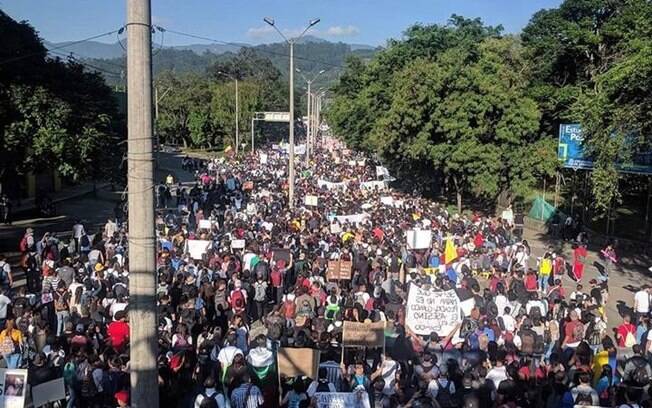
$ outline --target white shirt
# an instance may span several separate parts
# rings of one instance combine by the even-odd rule
[[[75,224],[72,229],[73,231],[73,237],[78,239],[79,238],[84,234],[84,228],[82,224]]]
[[[513,333],[515,329],[516,323],[515,319],[511,315],[505,314],[502,317],[505,331],[511,332]]]
[[[501,382],[508,379],[507,371],[505,366],[501,366],[499,367],[494,367],[487,373],[486,380],[489,380],[493,382],[496,390],[498,390],[499,386]]]
[[[455,393],[455,386],[453,382],[450,382],[450,387],[449,384],[449,380],[445,378],[441,378],[437,380],[431,380],[428,384],[428,392],[434,400],[436,399],[439,389],[449,387],[449,388],[451,395]]]
[[[4,294],[0,294],[0,319],[6,319],[7,315],[7,306],[11,303],[11,299],[5,295]]]
[[[641,290],[636,293],[634,297],[635,307],[635,312],[640,313],[649,313],[650,294],[645,290]]]
[[[495,298],[495,303],[497,307],[498,312],[498,316],[503,316],[504,314],[505,307],[511,306],[510,305],[509,301],[506,296],[498,294]]]

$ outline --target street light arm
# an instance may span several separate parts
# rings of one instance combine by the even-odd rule
[[[277,26],[266,19],[265,18],[265,22],[266,22],[274,28],[281,36],[286,42],[287,43],[289,44],[294,41],[289,39],[281,32],[283,31],[279,30]]]

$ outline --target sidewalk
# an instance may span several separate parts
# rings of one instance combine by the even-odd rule
[[[63,201],[64,201],[80,197],[90,193],[104,189],[110,186],[110,183],[103,182],[99,183],[86,182],[78,185],[67,187],[57,192],[48,193],[48,195],[52,200],[55,205]],[[21,200],[20,206],[13,205],[11,210],[13,215],[19,214],[30,211],[35,210],[36,206],[35,197],[25,199]]]

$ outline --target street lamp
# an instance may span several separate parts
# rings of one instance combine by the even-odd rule
[[[311,118],[311,85],[319,76],[325,72],[325,70],[320,71],[309,80],[303,74],[300,69],[297,68],[296,70],[302,77],[306,82],[308,86],[307,93],[307,117],[308,119],[306,129],[307,129],[306,140],[306,163],[309,164],[310,160],[311,136],[312,135],[311,128],[312,119]]]
[[[298,42],[309,29],[319,23],[320,19],[314,19],[309,21],[309,24],[298,37],[288,39],[276,25],[274,19],[265,16],[264,21],[271,26],[278,32],[288,45],[290,50],[289,87],[289,192],[288,190],[289,207],[294,209],[294,183],[295,179],[294,164],[294,44]]]
[[[239,146],[239,101],[238,82],[238,77],[218,70],[217,74],[222,75],[231,79],[235,80],[235,152],[237,157]]]

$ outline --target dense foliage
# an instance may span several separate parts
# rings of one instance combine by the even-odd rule
[[[49,58],[43,45],[32,27],[25,23],[17,23],[0,10],[0,30],[3,34],[0,38],[0,149],[2,156],[0,163],[0,180],[3,184],[15,182],[18,176],[31,172],[37,173],[48,170],[55,170],[66,179],[79,180],[119,174],[114,170],[119,166],[122,156],[117,136],[125,132],[118,114],[115,99],[101,76],[86,71],[82,65]]]
[[[416,25],[409,28],[402,39],[392,41],[368,63],[350,57],[338,84],[332,88],[336,96],[328,108],[329,124],[353,146],[377,153],[396,172],[423,186],[433,184],[457,193],[458,207],[463,196],[490,202],[498,196],[525,196],[543,177],[550,176],[556,168],[556,143],[560,123],[581,122],[585,131],[587,148],[597,164],[591,174],[595,209],[604,214],[617,196],[619,174],[614,163],[626,162],[632,150],[650,148],[652,81],[652,3],[644,0],[565,0],[558,8],[537,12],[519,37],[504,36],[501,27],[486,26],[479,20],[453,16],[447,25]],[[637,143],[625,143],[625,134],[638,136]]]

